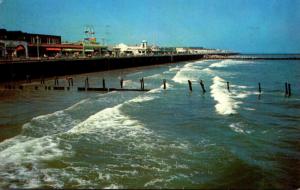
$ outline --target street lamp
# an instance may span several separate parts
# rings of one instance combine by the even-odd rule
[[[39,38],[40,37],[36,36],[37,44],[37,56],[39,60]]]

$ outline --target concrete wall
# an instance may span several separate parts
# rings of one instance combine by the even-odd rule
[[[110,58],[89,59],[85,60],[53,60],[25,62],[18,62],[0,63],[0,81],[2,82],[11,80],[13,75],[15,80],[26,80],[26,75],[30,75],[32,79],[33,78],[39,78],[42,76],[46,77],[67,75],[100,71],[128,68],[144,66],[161,64],[168,63],[191,60],[201,59],[204,55],[168,55],[166,56],[146,56],[132,57]]]

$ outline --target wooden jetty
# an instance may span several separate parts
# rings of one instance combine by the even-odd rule
[[[120,88],[122,89],[114,88],[91,88],[81,87],[76,88],[79,90],[77,91],[98,91],[102,92],[115,91],[130,91],[145,92],[150,91],[150,89],[128,89]]]

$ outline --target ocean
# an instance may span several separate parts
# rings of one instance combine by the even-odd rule
[[[180,188],[225,189],[229,188],[270,189],[295,189],[300,188],[300,60],[243,60],[230,60],[202,60],[120,70],[74,75],[74,87],[67,91],[46,90],[41,87],[35,91],[34,86],[39,84],[39,80],[26,85],[23,90],[2,90],[0,105],[0,188]],[[121,78],[124,78],[124,88],[140,88],[140,79],[144,78],[145,88],[151,90],[147,92],[78,92],[76,87],[84,85],[84,80],[88,75],[90,87],[102,87],[102,78],[106,78],[106,87],[119,88]],[[291,97],[285,97],[285,82],[291,83]],[[60,77],[59,86],[67,86],[67,81]],[[206,93],[202,92],[199,80],[204,82]],[[48,79],[45,85],[54,85],[53,79]],[[167,90],[163,89],[163,79],[167,80]],[[192,82],[192,92],[189,91],[188,80]],[[262,93],[258,93],[258,83],[261,83]],[[230,91],[227,90],[227,81],[230,85]]]

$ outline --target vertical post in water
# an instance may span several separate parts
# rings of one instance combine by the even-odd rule
[[[228,81],[227,83],[227,89],[229,93],[230,91],[230,86]]]
[[[260,95],[261,93],[261,83],[258,83],[258,89]]]
[[[291,95],[291,84],[289,82],[288,87],[288,97],[292,96]]]
[[[192,93],[192,84],[190,80],[188,80],[189,88],[189,89]]]
[[[105,87],[105,79],[103,78],[102,81],[102,85],[104,89]]]
[[[200,80],[200,84],[203,92],[204,94],[206,92],[204,84],[202,80]]]
[[[71,78],[71,86],[73,86],[73,78]]]
[[[163,79],[163,89],[166,89],[166,79]]]
[[[122,90],[123,88],[123,78],[121,78],[120,81],[120,86]]]
[[[144,90],[144,81],[143,77],[140,81],[141,85],[141,90]]]
[[[88,88],[89,88],[89,80],[87,76],[85,82],[85,87]]]
[[[286,81],[285,86],[285,96],[288,96],[289,92],[288,94],[288,83]]]

